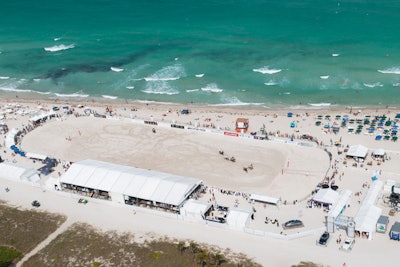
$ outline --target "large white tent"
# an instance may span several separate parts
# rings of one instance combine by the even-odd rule
[[[234,208],[230,209],[226,219],[227,225],[231,228],[239,230],[243,230],[246,226],[247,227],[250,221],[251,215],[254,213],[251,211]]]
[[[183,205],[180,210],[180,214],[184,216],[188,220],[195,221],[199,221],[204,220],[205,216],[205,213],[211,208],[212,204],[205,202],[192,199],[188,199]]]
[[[201,180],[164,173],[131,167],[88,159],[73,164],[64,175],[60,177],[60,183],[65,187],[68,185],[107,192],[112,201],[124,203],[124,200],[130,197],[138,199],[180,207],[188,197],[202,182]]]
[[[33,183],[38,184],[40,180],[40,178],[37,172],[34,168],[26,167],[7,162],[2,162],[4,163],[0,163],[0,177],[11,180],[16,181],[20,181],[29,182]]]

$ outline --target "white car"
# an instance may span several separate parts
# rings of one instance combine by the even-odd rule
[[[354,245],[355,241],[355,239],[353,238],[346,238],[342,244],[341,249],[347,251],[351,250]]]

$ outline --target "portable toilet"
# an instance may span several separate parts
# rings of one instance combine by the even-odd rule
[[[390,239],[396,240],[400,240],[400,222],[395,222],[393,226],[391,227],[390,234]]]
[[[377,223],[376,228],[376,232],[383,233],[385,233],[387,229],[387,226],[389,222],[389,217],[387,216],[381,215],[378,220]]]

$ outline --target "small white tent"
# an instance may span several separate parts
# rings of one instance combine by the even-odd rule
[[[205,213],[210,209],[212,205],[209,203],[196,200],[192,199],[188,199],[183,205],[180,210],[180,214],[190,221],[199,221],[204,220],[205,216]]]
[[[230,228],[238,230],[242,230],[246,227],[247,227],[250,221],[250,218],[253,213],[253,211],[243,210],[234,208],[229,210],[229,212],[227,216],[227,224]]]
[[[0,177],[3,178],[15,181],[22,181],[34,183],[38,184],[40,180],[40,178],[37,172],[34,168],[25,167],[14,164],[7,162],[2,162],[4,163],[0,163]]]
[[[318,190],[317,194],[312,198],[313,202],[315,202],[319,203],[323,205],[333,205],[338,201],[339,197],[339,193],[329,188],[324,188],[319,190]]]
[[[348,157],[360,158],[365,159],[367,155],[368,151],[368,148],[362,145],[353,145],[355,146],[350,146],[350,147],[346,155]]]

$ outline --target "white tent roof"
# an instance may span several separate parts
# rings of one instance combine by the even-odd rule
[[[247,226],[249,222],[251,214],[254,212],[245,210],[238,209],[232,208],[234,209],[230,209],[226,219],[227,220],[227,224],[231,227],[241,229]]]
[[[129,196],[146,200],[178,206],[185,200],[202,181],[198,179],[190,178],[136,168],[109,163],[88,159],[72,164],[68,171],[64,175],[60,177],[60,182],[68,184],[110,192],[123,194]]]
[[[375,156],[384,156],[386,153],[384,149],[377,149],[375,150],[374,150],[372,154]]]
[[[268,203],[277,205],[279,202],[279,198],[272,197],[268,196],[255,194],[251,194],[250,199],[253,200]]]
[[[7,162],[2,162],[4,163],[0,163],[0,177],[16,181],[24,181],[36,183],[40,181],[40,178],[37,172],[34,168],[25,167],[11,163]]]
[[[45,155],[35,153],[27,152],[25,156],[28,158],[35,159],[45,160],[48,157]]]
[[[365,198],[364,199],[362,204],[354,220],[356,224],[355,229],[361,232],[371,232],[375,231],[377,222],[381,214],[382,210],[374,205],[376,202],[383,185],[383,181],[377,180],[372,183],[372,184]]]
[[[329,188],[324,188],[319,190],[318,190],[317,194],[313,197],[313,201],[323,203],[332,205],[336,203],[339,198],[339,193]]]
[[[210,203],[200,201],[192,199],[188,199],[183,205],[180,210],[180,214],[188,216],[192,215],[198,217],[196,216],[201,217],[210,209],[211,205]]]
[[[7,134],[5,140],[6,147],[8,147],[8,148],[12,146],[13,145],[15,145],[15,137],[19,132],[20,131],[16,128],[12,128]]]
[[[36,114],[28,119],[30,120],[28,121],[34,122],[38,121],[42,119],[47,118],[56,114],[53,110],[51,110],[48,112],[37,114]]]
[[[381,214],[382,210],[382,209],[377,207],[373,205],[372,206],[364,205],[362,206],[361,206],[359,211],[354,219],[355,223],[355,230],[362,232],[374,232],[376,228],[376,224]]]
[[[335,218],[340,215],[345,207],[349,202],[351,197],[352,191],[345,189],[346,190],[342,190],[339,192],[339,196],[337,201],[330,209],[328,215],[329,217],[333,217]]]
[[[350,146],[350,147],[346,155],[350,157],[354,157],[365,158],[368,152],[368,148],[362,145],[353,145],[355,146]]]

